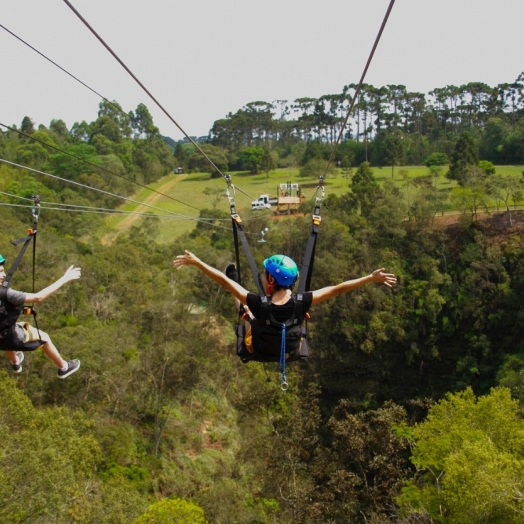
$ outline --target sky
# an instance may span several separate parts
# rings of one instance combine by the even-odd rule
[[[340,93],[344,85],[358,82],[391,0],[73,0],[68,0],[189,136],[206,136],[214,122],[254,101],[270,102]],[[524,69],[524,0],[396,0],[365,81],[373,85],[403,84],[410,91],[427,93],[435,88],[477,81],[493,85],[514,81]],[[0,24],[109,100],[116,100],[127,113],[141,103],[147,106],[162,134],[178,140],[184,135],[88,29],[64,0],[0,0]],[[19,125],[26,115],[38,126],[60,118],[70,127],[76,122],[96,120],[100,98],[0,27],[0,124]]]

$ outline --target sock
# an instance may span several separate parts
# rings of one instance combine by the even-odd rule
[[[64,372],[68,370],[68,365],[66,362],[66,366],[62,368],[59,368],[61,369],[59,370]]]

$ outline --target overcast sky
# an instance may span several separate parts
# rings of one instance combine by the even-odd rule
[[[294,100],[301,97],[314,97],[341,92],[344,85],[358,82],[390,0],[70,0],[72,4],[190,136],[206,135],[215,121],[253,101]],[[408,90],[427,93],[437,87],[480,81],[492,86],[506,82],[513,82],[524,69],[524,0],[397,0],[365,81],[373,85],[404,84]],[[0,23],[108,99],[118,101],[125,111],[134,110],[140,102],[148,107],[162,133],[179,140],[183,135],[93,35],[63,0],[0,0]],[[26,114],[37,124],[48,125],[52,119],[63,119],[69,128],[77,121],[96,119],[100,98],[0,28],[0,123],[19,125]]]

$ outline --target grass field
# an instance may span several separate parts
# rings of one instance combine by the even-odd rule
[[[157,241],[161,243],[167,242],[180,235],[193,229],[196,223],[194,219],[199,217],[199,210],[217,208],[229,213],[228,202],[226,196],[226,182],[221,178],[211,179],[209,174],[194,173],[178,175],[171,174],[149,186],[163,195],[142,188],[132,199],[147,205],[127,203],[119,209],[129,211],[173,216],[162,218],[162,226]],[[257,199],[262,194],[276,195],[278,184],[288,182],[299,182],[307,200],[313,197],[318,181],[299,177],[299,168],[295,169],[280,169],[270,173],[268,178],[267,174],[252,175],[245,172],[231,173],[233,185],[237,188],[235,199],[237,209],[240,213],[251,208],[251,201]],[[372,169],[379,184],[391,179],[398,187],[405,187],[405,175],[411,179],[429,175],[429,170],[423,166],[395,167],[393,179],[390,167]],[[132,215],[123,217],[107,217],[106,228],[101,233],[104,242],[109,243],[121,232],[128,230],[133,225],[138,225],[143,218],[139,216]],[[330,194],[340,195],[348,192],[349,180],[341,173],[336,176],[330,176],[325,181],[326,196]],[[436,178],[437,188],[442,191],[447,191],[457,184],[446,179],[444,173],[448,169],[444,168],[441,175]],[[520,177],[524,166],[496,166],[497,173],[514,175]]]

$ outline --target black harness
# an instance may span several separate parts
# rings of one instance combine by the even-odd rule
[[[245,364],[250,361],[267,362],[279,362],[280,358],[283,324],[275,319],[271,311],[271,297],[265,295],[261,300],[261,313],[260,318],[246,320],[251,327],[252,345],[252,353],[248,349],[245,342],[247,330],[245,321],[239,321],[236,326],[237,344],[237,354]],[[284,324],[286,331],[285,337],[286,343],[286,361],[289,362],[307,359],[309,355],[309,348],[307,340],[307,325],[303,325],[305,317],[304,312],[303,295],[294,295],[290,299],[293,303],[293,313]]]
[[[38,222],[40,207],[40,198],[34,195],[33,199],[35,204],[32,210],[33,222],[33,228],[28,230],[28,235],[22,238],[10,242],[16,246],[23,244],[13,264],[9,270],[0,288],[0,350],[23,350],[28,351],[35,350],[43,344],[41,340],[30,342],[23,345],[19,343],[15,334],[16,324],[19,317],[22,313],[33,315],[35,325],[38,331],[38,325],[36,319],[36,312],[33,307],[25,307],[24,305],[16,306],[10,303],[7,298],[7,291],[12,278],[20,263],[29,244],[33,241],[33,288],[34,286],[34,273],[35,269],[37,222]]]
[[[308,315],[304,313],[303,295],[305,291],[309,290],[313,268],[316,244],[321,220],[320,209],[324,194],[323,177],[320,177],[316,193],[315,208],[310,232],[303,261],[301,267],[297,293],[291,296],[293,303],[293,313],[284,324],[275,319],[271,311],[271,297],[266,295],[262,285],[259,273],[244,232],[242,222],[235,209],[234,196],[229,195],[232,187],[230,175],[226,175],[228,186],[226,192],[230,205],[234,236],[236,262],[239,284],[241,281],[239,247],[239,239],[242,244],[256,284],[261,301],[261,314],[259,319],[245,319],[241,308],[239,320],[236,326],[237,342],[237,354],[245,364],[250,361],[267,362],[282,362],[282,333],[285,332],[285,356],[284,363],[294,361],[307,359],[309,355],[309,349],[307,341],[307,325],[303,325]],[[251,325],[252,345],[252,352],[246,345],[245,340],[247,333],[246,322]],[[321,197],[316,196],[320,188],[322,190]]]

